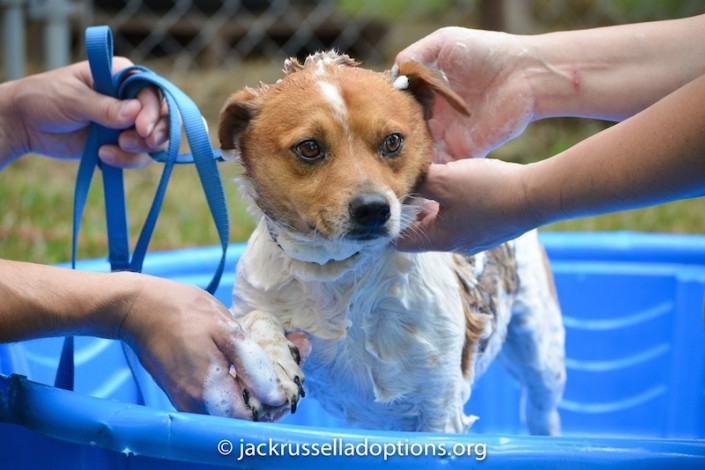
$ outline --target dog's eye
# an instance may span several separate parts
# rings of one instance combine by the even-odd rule
[[[323,158],[325,154],[320,144],[315,140],[311,139],[307,139],[295,145],[292,149],[297,156],[302,159],[308,161],[314,161]]]
[[[383,141],[381,148],[382,154],[386,157],[394,157],[398,156],[402,149],[403,145],[403,137],[398,133],[394,133],[386,136]]]

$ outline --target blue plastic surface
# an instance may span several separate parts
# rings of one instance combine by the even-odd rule
[[[395,464],[401,467],[463,467],[478,461],[484,465],[556,468],[569,462],[574,469],[618,463],[620,467],[667,466],[705,468],[705,324],[702,317],[705,294],[705,237],[624,233],[567,234],[549,233],[542,235],[553,268],[566,326],[568,381],[561,407],[564,438],[527,437],[521,415],[519,386],[496,364],[480,379],[465,409],[481,418],[467,435],[392,433],[350,429],[321,411],[314,399],[303,399],[296,414],[281,424],[254,423],[175,412],[164,395],[139,366],[133,373],[120,343],[94,338],[77,338],[75,393],[43,385],[52,383],[61,345],[60,337],[0,346],[0,373],[26,375],[0,378],[0,429],[0,462],[26,466],[50,465],[59,459],[78,465],[114,465],[136,468],[215,466],[231,467],[310,468],[315,465],[351,467]],[[145,261],[145,272],[199,285],[208,284],[220,246],[150,254]],[[230,304],[234,267],[244,246],[231,244],[225,275],[216,296]],[[81,261],[80,269],[108,271],[107,261]],[[306,451],[322,453],[367,452],[367,456],[334,455],[305,458]],[[232,443],[230,456],[217,451],[224,439]],[[274,455],[239,457],[241,450]],[[465,450],[465,456],[440,455],[442,449],[451,455],[453,450]],[[393,450],[396,455],[384,460],[384,450]],[[297,452],[299,456],[276,455]]]

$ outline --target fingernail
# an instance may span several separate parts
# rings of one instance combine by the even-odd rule
[[[125,150],[132,150],[136,148],[138,144],[138,143],[137,139],[133,136],[128,134],[121,136],[120,142],[120,146]]]
[[[161,146],[166,140],[166,133],[163,131],[157,131],[157,133],[150,139],[149,140],[150,148],[155,149]]]
[[[114,149],[108,146],[103,146],[99,148],[98,154],[100,159],[104,162],[108,164],[113,164],[115,157],[115,153]]]
[[[121,102],[120,115],[121,118],[127,120],[132,120],[136,117],[135,115],[141,107],[141,103],[138,100],[132,99]]]

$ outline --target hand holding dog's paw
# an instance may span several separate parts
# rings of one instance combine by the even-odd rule
[[[175,407],[180,411],[244,419],[252,419],[253,413],[244,396],[251,397],[267,406],[278,407],[288,403],[290,395],[281,385],[281,367],[255,338],[249,336],[246,330],[218,300],[204,290],[161,278],[131,273],[116,273],[114,283],[120,293],[124,291],[130,293],[131,302],[113,303],[127,308],[123,309],[113,308],[115,316],[114,323],[121,326],[115,335],[126,342],[137,354],[141,363],[165,392]],[[309,352],[310,346],[305,336],[300,335],[294,338],[304,356]],[[296,361],[289,359],[297,368]]]
[[[224,361],[224,357],[214,358],[203,385],[203,398],[207,412],[212,415],[259,421],[274,421],[284,416],[288,411],[295,412],[298,402],[305,394],[303,390],[303,375],[299,368],[302,360],[310,353],[311,347],[306,336],[300,332],[290,334],[291,343],[284,337],[278,348],[264,348],[245,332],[243,327],[234,319],[229,319],[227,327],[230,333],[229,341],[221,346],[225,354],[234,365],[229,365]],[[274,359],[278,352],[285,360]],[[283,344],[286,344],[287,355],[283,355]],[[285,373],[284,368],[292,371],[291,376]]]
[[[239,319],[250,338],[255,341],[267,357],[266,363],[273,365],[273,370],[276,393],[266,397],[256,394],[254,389],[247,385],[272,380],[268,370],[249,364],[242,368],[244,373],[238,375],[245,404],[250,411],[251,419],[255,421],[276,421],[290,412],[295,413],[300,399],[305,396],[304,383],[304,375],[301,369],[303,359],[309,354],[311,347],[304,333],[291,333],[287,339],[280,323],[271,315],[258,311],[254,311]],[[265,375],[257,377],[261,369]]]

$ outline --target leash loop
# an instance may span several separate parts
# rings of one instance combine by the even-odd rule
[[[195,163],[218,234],[222,250],[222,256],[214,275],[206,289],[212,294],[217,287],[223,270],[229,235],[229,221],[225,196],[216,162],[219,156],[212,148],[204,120],[197,107],[190,98],[172,83],[145,67],[136,65],[112,75],[113,41],[111,31],[106,25],[86,29],[86,41],[87,53],[96,91],[120,99],[135,98],[144,87],[153,86],[160,90],[167,103],[169,124],[169,145],[167,150],[150,154],[155,161],[164,163],[164,170],[151,207],[131,258],[129,252],[129,241],[122,170],[103,163],[98,158],[98,147],[107,144],[117,145],[120,131],[106,128],[96,123],[92,124],[79,168],[74,206],[74,226],[72,254],[72,262],[75,268],[78,234],[88,192],[95,167],[99,167],[103,173],[110,263],[112,271],[125,270],[140,272],[174,166],[178,163]],[[179,155],[182,125],[192,153]]]

